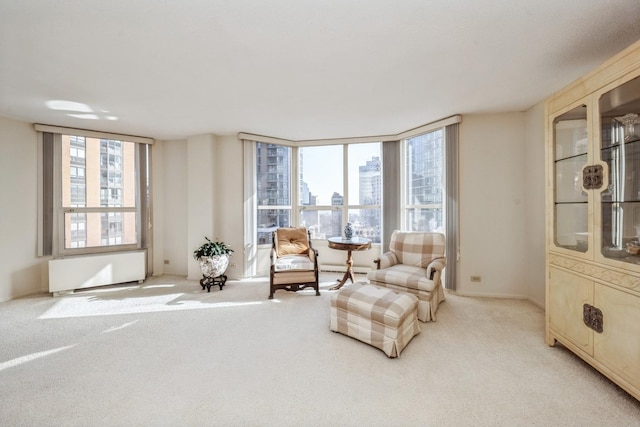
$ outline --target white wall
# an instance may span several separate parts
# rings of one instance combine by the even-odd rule
[[[461,257],[458,270],[458,290],[459,294],[507,297],[525,297],[541,307],[545,306],[545,212],[544,103],[540,102],[524,113],[507,113],[487,115],[464,115],[460,132],[460,223]],[[483,279],[479,283],[470,281],[470,275],[479,275]]]
[[[181,275],[186,277],[189,258],[187,247],[187,147],[186,140],[157,142],[152,149],[155,158],[156,145],[161,148],[162,154],[161,170],[152,171],[154,178],[154,199],[159,192],[162,201],[154,210],[154,218],[157,212],[162,215],[162,230],[155,230],[162,235],[162,242],[154,241],[154,250],[157,255],[156,260],[168,261],[168,265],[163,263],[160,267],[165,274]],[[158,266],[154,264],[154,274],[158,271]],[[153,224],[157,227],[161,224]]]
[[[37,186],[38,168],[37,145],[37,135],[31,124],[0,117],[0,302],[26,295],[46,290],[48,284],[46,265],[47,258],[37,258],[37,211],[38,207]]]
[[[526,248],[526,205],[525,113],[506,113],[489,115],[464,115],[460,130],[460,260],[458,264],[458,274],[457,292],[466,295],[528,297],[525,274],[528,254]],[[481,277],[481,282],[470,282],[471,275]]]
[[[214,224],[215,236],[231,246],[234,251],[230,259],[230,265],[226,274],[232,278],[240,278],[244,271],[244,255],[243,251],[244,237],[244,214],[243,155],[243,145],[239,139],[235,136],[219,136],[216,151],[214,177],[215,185],[214,208],[216,212],[216,220]]]
[[[525,113],[525,166],[526,170],[525,179],[525,222],[525,280],[527,288],[527,297],[540,307],[545,307],[545,154],[545,112],[543,101],[530,109]]]
[[[229,244],[233,250],[227,275],[231,278],[239,278],[243,269],[243,162],[242,143],[234,136],[197,135],[186,140],[162,141],[156,144],[162,151],[162,161],[154,173],[154,197],[159,192],[163,200],[154,210],[162,210],[162,223],[161,242],[155,242],[155,251],[161,253],[156,259],[170,262],[161,268],[164,273],[196,278],[198,265],[192,257],[193,252],[206,236],[213,239],[217,238]],[[193,236],[189,242],[190,227]]]

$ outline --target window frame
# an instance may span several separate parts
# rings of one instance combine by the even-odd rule
[[[154,139],[37,124],[33,126],[38,134],[41,170],[39,182],[39,198],[38,255],[58,257],[120,252],[143,249],[147,249],[150,238],[151,196],[150,179],[151,147]],[[69,200],[69,206],[63,206],[63,176],[62,135],[77,136],[102,140],[113,140],[133,143],[133,156],[134,170],[133,183],[135,191],[134,206],[124,207],[93,207],[75,206]],[[72,220],[68,221],[69,226],[67,230],[65,216],[71,214],[87,215],[93,213],[103,213],[107,215],[118,213],[133,213],[135,217],[135,243],[116,244],[105,246],[103,242],[104,238],[100,236],[101,245],[87,247],[85,241],[85,246],[65,248],[65,237],[67,232],[71,233],[75,231]],[[95,196],[101,201],[100,186]],[[87,233],[86,223],[82,232]],[[51,172],[47,173],[48,167]]]
[[[290,210],[290,225],[301,225],[303,211],[333,212],[341,211],[341,220],[340,231],[349,220],[349,210],[378,210],[382,219],[382,204],[376,205],[349,204],[349,160],[348,153],[350,145],[356,144],[356,142],[329,143],[313,145],[309,144],[302,147],[290,146],[286,144],[279,144],[272,142],[255,141],[256,144],[272,144],[291,148],[290,155],[289,189],[291,205],[261,205],[257,200],[256,205],[256,217],[258,211],[275,209]],[[300,173],[300,149],[317,147],[321,146],[341,146],[343,151],[342,180],[342,196],[347,203],[340,205],[323,204],[319,205],[302,205],[300,198],[300,191],[302,180]],[[259,248],[264,248],[272,244],[269,242],[259,243],[258,226],[256,225],[255,245]],[[382,164],[382,141],[365,141],[369,143],[377,143],[379,148],[378,157]],[[253,179],[256,183],[256,194],[258,185],[259,173],[257,165]],[[312,236],[312,240],[326,240],[329,236],[319,238]],[[382,232],[378,237],[382,241]],[[380,244],[379,240],[373,244]],[[257,158],[257,149],[255,157]],[[382,175],[382,168],[380,174]]]
[[[447,166],[446,151],[445,147],[446,139],[446,128],[443,126],[428,131],[405,138],[401,139],[400,172],[401,215],[400,222],[402,230],[415,231],[435,231],[426,229],[414,229],[408,222],[409,210],[432,209],[440,207],[441,213],[441,218],[442,222],[441,226],[435,229],[441,229],[441,233],[445,234],[447,217],[447,209],[445,197],[447,193],[446,180]],[[442,173],[440,177],[442,191],[440,203],[413,203],[409,200],[409,166],[407,161],[409,140],[418,137],[427,135],[436,132],[441,132],[441,163]]]
[[[378,145],[378,150],[377,157],[382,165],[382,141],[368,141],[352,142],[346,141],[333,144],[329,143],[313,145],[309,145],[294,148],[295,154],[296,168],[300,169],[298,163],[300,157],[297,150],[308,148],[332,146],[342,146],[342,187],[343,205],[337,205],[326,204],[318,205],[304,205],[300,204],[300,195],[296,194],[294,199],[297,203],[294,210],[295,214],[295,224],[301,224],[301,211],[341,211],[340,235],[342,235],[342,231],[349,220],[349,212],[353,210],[378,210],[380,214],[380,231],[378,235],[378,241],[373,241],[374,245],[380,244],[382,240],[382,219],[383,207],[381,202],[379,205],[365,205],[352,203],[349,190],[349,147],[353,145],[366,143]],[[295,190],[298,191],[301,185],[301,176],[296,172],[296,181]],[[323,238],[315,238],[312,234],[312,239],[317,240],[325,240],[330,237],[340,237],[338,236],[327,236]],[[383,171],[382,166],[380,170],[381,180]],[[382,184],[379,191],[382,193]],[[359,168],[359,165],[353,167]]]
[[[260,216],[258,211],[279,210],[289,210],[289,224],[295,224],[293,212],[294,212],[292,201],[295,192],[291,181],[291,177],[294,176],[294,168],[293,159],[295,155],[293,148],[285,145],[280,145],[278,146],[288,148],[289,180],[288,186],[289,190],[289,204],[267,205],[260,204],[259,196],[257,197],[256,206],[256,221],[259,221]],[[258,144],[263,144],[267,147],[271,145],[277,145],[279,144],[264,143],[256,140],[256,147],[254,159],[256,163],[256,170],[253,178],[255,182],[256,190],[256,197],[258,194],[258,179],[259,175],[257,158],[258,156]],[[255,240],[258,247],[271,246],[271,241],[267,238],[264,243],[259,243],[260,240],[258,234],[260,231],[259,224],[256,224],[256,231]],[[264,171],[265,174],[274,173],[271,171]],[[280,225],[276,225],[277,228]]]

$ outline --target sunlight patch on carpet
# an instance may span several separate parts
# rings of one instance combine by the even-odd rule
[[[209,303],[198,300],[179,300],[186,294],[180,293],[139,297],[113,298],[101,298],[94,296],[75,296],[62,299],[38,318],[41,319],[49,319],[114,315],[150,313],[197,309],[209,309],[239,307],[263,304],[263,301],[234,302],[221,302]]]
[[[55,349],[38,352],[34,353],[24,356],[20,357],[4,362],[0,363],[0,371],[20,365],[52,354],[69,349],[76,346],[77,344],[61,347]]]

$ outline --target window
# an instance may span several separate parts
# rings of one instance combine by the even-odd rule
[[[257,244],[270,244],[271,232],[277,228],[299,224],[308,228],[313,239],[324,239],[334,236],[340,236],[347,221],[353,223],[355,235],[370,238],[373,242],[380,243],[381,195],[381,174],[380,143],[343,144],[303,147],[297,148],[257,142],[256,147],[257,238]],[[297,200],[295,213],[291,210],[293,197]]]
[[[139,241],[137,225],[137,204],[136,143],[102,138],[95,138],[73,135],[60,135],[60,187],[62,196],[58,214],[63,217],[60,233],[64,238],[61,243],[60,252],[64,253],[76,248],[94,248],[124,245],[135,247]]]
[[[412,231],[437,231],[444,232],[443,202],[445,172],[444,145],[444,133],[443,128],[404,140],[404,165],[405,169],[404,178],[404,229]]]
[[[283,146],[264,143],[257,143],[256,149],[257,209],[257,244],[271,244],[271,232],[280,227],[287,227],[291,225],[291,166],[292,148]]]
[[[133,137],[129,141],[119,135],[41,125],[35,125],[42,145],[42,201],[40,215],[38,254],[56,256],[138,249],[147,247],[150,219],[149,162],[152,139]]]
[[[380,151],[380,143],[364,143],[348,145],[348,176],[349,192],[348,221],[354,225],[354,235],[371,239],[373,243],[381,243],[381,237],[382,173],[382,167]]]
[[[299,148],[299,186],[301,190],[298,202],[299,223],[307,228],[311,233],[311,237],[315,239],[325,239],[329,237],[341,235],[345,198],[343,165],[344,151],[342,145],[334,145],[330,146],[308,147]]]
[[[322,239],[342,235],[346,222],[351,222],[354,229],[354,235],[371,239],[375,243],[379,243],[381,234],[381,174],[380,143],[370,143],[331,145],[312,147],[303,147],[299,149],[301,195],[299,205],[299,222],[310,230],[313,238]]]

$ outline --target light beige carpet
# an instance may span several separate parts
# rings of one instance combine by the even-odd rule
[[[527,301],[468,298],[448,294],[438,313],[438,322],[421,324],[422,332],[411,341],[398,359],[388,359],[382,351],[329,330],[330,276],[323,276],[319,298],[310,290],[294,293],[278,291],[269,302],[267,281],[229,282],[224,290],[202,291],[198,283],[167,276],[147,280],[143,285],[131,284],[86,291],[59,298],[41,295],[0,303],[0,425],[5,426],[229,426],[520,426],[629,426],[640,425],[640,403],[562,347],[548,348],[543,341],[543,311]]]

